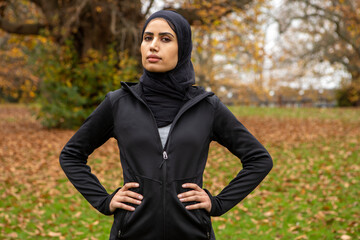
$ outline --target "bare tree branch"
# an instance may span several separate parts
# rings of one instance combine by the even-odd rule
[[[346,32],[342,30],[342,26],[340,24],[341,19],[343,19],[343,17],[333,11],[330,11],[326,9],[312,3],[308,0],[296,0],[293,2],[301,2],[306,3],[308,7],[309,6],[319,11],[321,11],[311,14],[306,14],[301,16],[291,17],[286,25],[281,27],[280,29],[280,33],[282,33],[287,30],[293,20],[305,20],[305,21],[313,17],[319,18],[326,19],[333,23],[336,27],[336,32],[339,37],[344,41],[352,46],[357,54],[360,56],[360,49],[354,41],[353,42],[350,36],[346,36]]]
[[[336,32],[340,38],[346,42],[347,43],[351,45],[358,56],[360,57],[360,47],[354,42],[350,40],[352,39],[348,36],[345,36],[345,34],[341,29],[340,25],[337,21],[335,24],[336,24]]]
[[[74,23],[79,22],[79,17],[82,12],[84,8],[87,4],[90,1],[88,0],[87,0],[76,1],[81,3],[77,5],[75,8],[75,13],[73,14],[68,14],[72,16],[67,20],[63,26],[65,27],[63,28],[67,30],[65,37],[66,37],[70,34],[71,28],[71,27]]]
[[[6,0],[0,0],[0,17],[3,17],[4,15],[5,10],[8,4],[8,1]]]
[[[151,8],[154,2],[154,0],[151,0],[148,7],[147,6],[147,10],[145,12],[144,16],[147,16],[148,15]]]
[[[28,1],[32,2],[42,9],[48,10],[52,10],[58,7],[59,7],[58,0],[30,0]]]
[[[116,30],[116,17],[118,10],[115,8],[114,7],[111,11],[111,16],[110,29],[113,35],[119,35],[117,34],[121,33],[122,30]]]
[[[48,23],[51,24],[53,23],[54,19],[56,19],[61,8],[59,5],[59,1],[57,0],[29,0],[41,9]]]
[[[214,20],[218,19],[240,9],[245,9],[249,4],[253,2],[253,0],[227,0],[220,3],[212,3],[211,8],[221,7],[219,8],[224,9],[225,9],[225,11],[213,16],[207,16],[212,18],[211,22]],[[196,8],[173,8],[168,6],[164,8],[165,10],[169,9],[173,9],[177,12],[185,17],[191,25],[204,24],[204,19],[198,13],[200,9]]]
[[[119,19],[123,26],[129,26],[129,24],[120,12],[114,7],[111,11],[111,18],[110,27],[111,33],[115,36],[121,33],[122,33],[125,28],[125,27],[119,30],[116,29],[117,19],[117,15],[119,18]]]
[[[321,11],[328,15],[328,17],[333,16],[338,18],[339,19],[343,18],[342,17],[341,15],[337,14],[333,11],[329,11],[329,10],[312,3],[308,0],[296,0],[299,2],[303,2],[307,4],[309,6],[310,6],[319,11]]]
[[[46,26],[47,25],[38,23],[34,24],[21,24],[11,23],[5,20],[1,17],[0,18],[0,28],[9,33],[21,34],[22,35],[38,35],[42,29],[46,28]]]
[[[245,9],[247,6],[249,4],[253,2],[253,0],[227,0],[229,1],[225,1],[229,4],[229,6],[241,9]]]
[[[42,7],[42,0],[29,0],[39,7]]]

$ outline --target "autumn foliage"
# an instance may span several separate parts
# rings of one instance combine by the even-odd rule
[[[29,58],[27,52],[37,44],[39,38],[29,37],[24,37],[6,36],[0,32],[0,39],[3,38],[6,43],[2,49],[0,46],[0,62],[1,66],[0,71],[0,99],[10,102],[30,102],[34,100],[38,93],[39,78],[28,68]]]
[[[33,68],[35,73],[40,77],[42,81],[39,85],[40,94],[37,101],[40,107],[37,112],[44,126],[48,127],[65,128],[72,128],[80,126],[81,124],[104,98],[108,92],[117,89],[121,87],[121,81],[128,82],[137,81],[139,75],[136,61],[129,57],[127,53],[117,53],[110,47],[107,55],[103,56],[97,51],[89,51],[86,58],[80,59],[75,50],[71,41],[67,44],[61,47],[51,43],[46,43],[38,46],[36,50]]]

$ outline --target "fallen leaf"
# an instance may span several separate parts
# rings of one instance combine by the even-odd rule
[[[49,233],[48,231],[48,236],[53,237],[60,237],[62,234],[58,232],[54,232],[50,231]]]

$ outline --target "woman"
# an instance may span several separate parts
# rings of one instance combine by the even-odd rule
[[[165,239],[178,240],[205,239],[216,239],[211,224],[210,216],[220,216],[232,208],[250,193],[262,180],[272,168],[272,160],[267,151],[247,130],[219,100],[213,93],[207,92],[201,88],[193,86],[195,77],[191,59],[192,46],[190,25],[182,16],[172,11],[159,11],[150,16],[143,29],[141,48],[142,62],[144,71],[139,84],[132,85],[123,83],[121,89],[108,93],[105,99],[89,117],[61,151],[60,164],[71,182],[96,209],[107,215],[114,214],[114,220],[109,239],[149,239],[154,240]],[[231,182],[217,196],[213,196],[206,190],[202,188],[202,178],[207,159],[209,144],[213,139],[226,147],[241,160],[243,168]],[[111,194],[107,192],[86,164],[88,156],[111,137],[117,138],[125,185]]]

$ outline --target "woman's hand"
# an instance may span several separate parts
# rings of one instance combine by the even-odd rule
[[[111,212],[113,212],[118,208],[119,208],[130,211],[134,211],[136,209],[135,208],[123,203],[130,203],[138,205],[140,205],[143,198],[143,196],[128,189],[132,188],[136,188],[139,187],[139,184],[135,182],[129,182],[124,185],[114,196],[111,201],[109,207]]]
[[[194,189],[180,194],[178,196],[181,202],[187,202],[194,201],[198,202],[198,203],[186,206],[186,209],[191,210],[204,208],[207,212],[211,212],[211,201],[207,193],[201,188],[196,184],[192,183],[186,183],[181,186],[184,188],[189,188]]]

